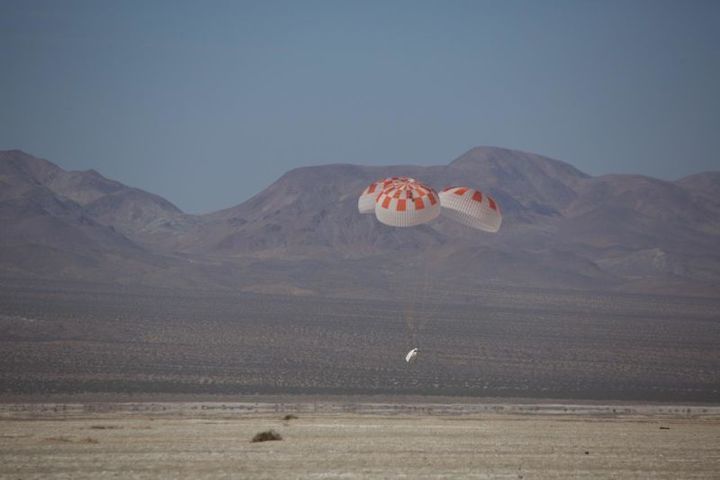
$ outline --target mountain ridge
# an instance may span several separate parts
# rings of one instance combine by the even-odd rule
[[[588,175],[567,163],[531,153],[486,146],[474,148],[443,166],[366,166],[341,163],[292,169],[254,196],[234,206],[201,215],[186,214],[164,198],[106,178],[96,171],[68,172],[46,160],[38,159],[17,150],[0,152],[0,206],[15,234],[15,246],[22,237],[29,244],[42,235],[25,224],[22,213],[30,206],[59,202],[77,213],[66,227],[68,239],[79,238],[92,222],[95,233],[129,242],[127,248],[142,255],[126,277],[162,283],[166,276],[163,270],[197,276],[195,281],[230,288],[238,282],[248,288],[276,284],[321,291],[323,269],[341,277],[343,268],[360,269],[369,281],[379,281],[372,269],[415,261],[411,259],[429,258],[437,275],[446,275],[454,269],[464,268],[473,284],[543,285],[562,288],[642,288],[644,279],[651,290],[663,290],[656,285],[686,285],[681,290],[714,292],[720,282],[720,259],[714,248],[720,243],[720,172],[703,172],[670,182],[640,175]],[[505,219],[499,235],[481,234],[443,218],[415,229],[392,229],[357,211],[357,196],[368,183],[382,177],[401,175],[415,177],[437,188],[460,184],[475,186],[498,199]],[[105,258],[121,247],[95,239],[93,245]],[[44,207],[46,229],[57,228],[58,217]],[[52,246],[64,252],[77,251],[70,240]],[[369,267],[357,267],[353,259],[362,259]],[[0,237],[7,245],[8,233]],[[247,280],[238,279],[250,271]]]

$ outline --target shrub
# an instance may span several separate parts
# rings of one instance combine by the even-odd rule
[[[283,417],[283,420],[288,421],[298,419],[298,418],[296,415],[292,414],[288,414]]]
[[[273,430],[268,430],[258,433],[252,438],[252,442],[277,441],[282,440],[282,436],[278,433]]]

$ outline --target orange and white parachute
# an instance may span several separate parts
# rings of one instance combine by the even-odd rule
[[[470,227],[493,233],[498,231],[502,222],[502,216],[498,204],[492,197],[485,195],[478,190],[466,187],[448,187],[439,194],[443,212],[443,216],[451,218]]]
[[[431,221],[441,214],[441,207],[437,192],[430,187],[413,180],[395,182],[382,191],[376,200],[375,211],[376,217],[380,222],[390,226],[401,227],[407,227],[419,225]]]
[[[414,179],[406,177],[393,177],[377,181],[368,186],[358,200],[358,208],[360,213],[375,213],[377,220],[384,224],[397,227],[409,227],[419,225],[435,219],[441,212],[440,200],[436,191],[430,187]]]
[[[415,182],[414,179],[407,177],[389,177],[371,183],[362,193],[358,199],[358,209],[360,214],[368,214],[375,213],[375,205],[377,198],[383,190],[387,188],[394,183],[401,182]]]
[[[412,178],[406,177],[389,177],[372,183],[362,193],[358,199],[358,209],[361,214],[374,213],[379,222],[390,226],[403,227],[414,226],[429,222],[441,215],[451,218],[470,227],[489,232],[498,232],[503,219],[498,205],[494,199],[477,190],[467,187],[449,187],[438,194],[434,189]]]

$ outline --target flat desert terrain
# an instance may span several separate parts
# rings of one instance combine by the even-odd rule
[[[442,303],[421,305],[412,315],[404,312],[401,302],[362,299],[136,289],[110,290],[105,286],[39,285],[2,284],[0,280],[0,401],[35,401],[53,395],[104,394],[113,397],[152,394],[168,397],[178,395],[413,395],[486,398],[491,397],[606,401],[688,403],[720,404],[720,299],[498,288],[441,297]],[[404,361],[406,352],[420,346],[419,359],[411,366]],[[417,332],[408,328],[407,319],[413,319]]]
[[[300,409],[290,404],[194,404],[56,405],[5,404],[0,407],[0,479],[198,478],[302,478],[437,479],[441,478],[558,479],[597,478],[640,479],[717,479],[720,466],[720,407],[614,407],[566,405],[514,406],[488,405],[351,405],[309,404]],[[284,440],[258,443],[249,441],[256,433],[269,429],[279,432]],[[297,419],[282,420],[288,411],[295,412]]]

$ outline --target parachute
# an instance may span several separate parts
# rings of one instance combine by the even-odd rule
[[[502,222],[502,217],[497,203],[492,197],[485,195],[478,190],[466,187],[448,187],[439,194],[443,215],[470,227],[488,232],[494,233],[498,231]]]
[[[410,177],[389,177],[372,182],[362,193],[358,199],[358,211],[362,214],[374,214],[379,222],[392,227],[406,228],[428,223],[440,216],[451,219],[472,228],[487,232],[497,232],[502,224],[502,217],[499,206],[494,199],[473,188],[465,187],[448,187],[439,193],[430,186]],[[439,291],[431,286],[430,251],[416,259],[412,259],[399,272],[393,272],[390,278],[390,289],[394,298],[400,303],[405,303],[403,316],[412,339],[412,344],[416,344],[416,335],[423,327],[425,322],[434,312],[428,312],[426,307],[433,303],[436,310],[441,303],[436,297]],[[407,363],[411,363],[417,356],[418,348],[412,348],[405,357]],[[418,269],[420,263],[424,264],[424,268]],[[416,308],[419,301],[420,309]],[[394,286],[398,288],[392,292]]]
[[[440,202],[437,192],[430,187],[411,179],[405,179],[396,181],[384,189],[377,197],[375,207],[375,214],[378,221],[389,226],[400,227],[410,227],[429,222],[441,214]]]
[[[378,197],[383,191],[391,185],[401,182],[415,182],[415,179],[407,177],[389,177],[371,183],[362,193],[358,199],[358,209],[361,214],[369,214],[375,212],[375,204]]]

